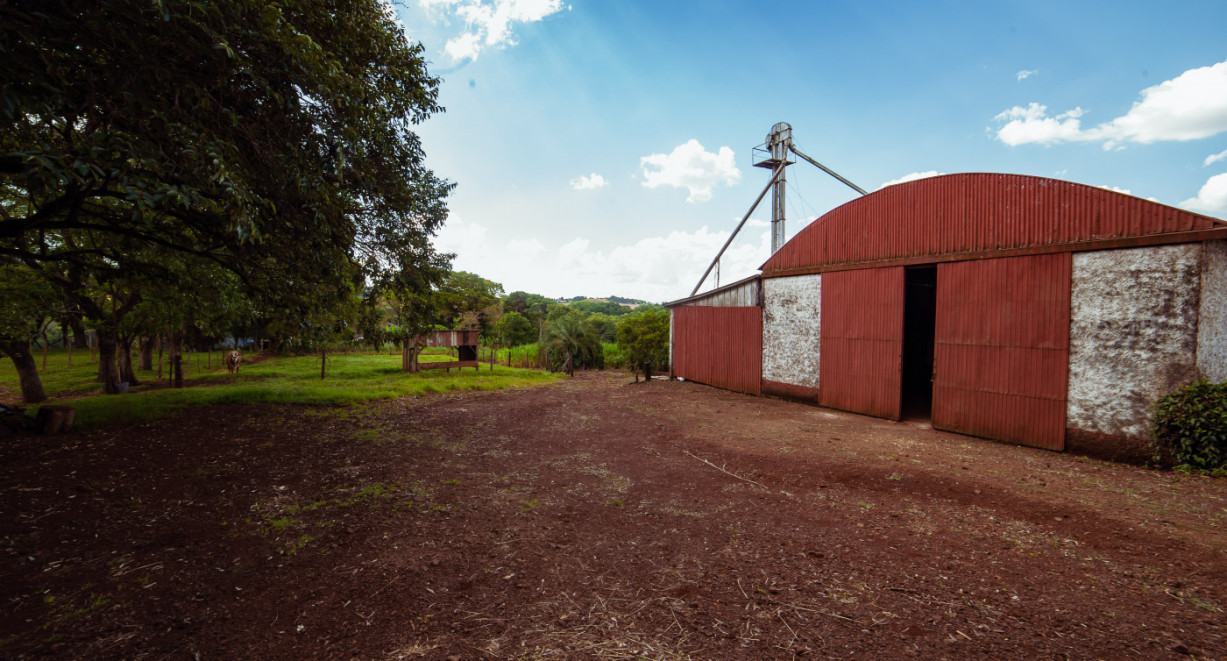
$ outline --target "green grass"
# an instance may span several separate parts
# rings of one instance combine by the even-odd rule
[[[538,358],[538,345],[535,343],[509,348],[502,348],[497,351],[498,362],[505,366],[509,364],[509,358],[511,366],[520,367],[539,367]],[[486,354],[487,348],[482,346],[482,356]]]
[[[322,406],[345,406],[379,400],[452,391],[520,388],[554,382],[559,376],[539,371],[484,365],[479,369],[430,370],[412,374],[401,372],[401,355],[336,354],[328,356],[327,379],[320,380],[320,356],[270,358],[257,364],[243,364],[237,377],[229,376],[215,352],[210,370],[205,357],[194,355],[182,389],[151,389],[151,384],[166,384],[156,379],[156,371],[137,371],[137,377],[144,384],[123,395],[101,395],[101,386],[94,381],[98,364],[89,361],[89,352],[74,351],[72,368],[67,365],[67,351],[55,350],[49,355],[48,370],[39,372],[50,400],[44,403],[68,405],[76,409],[74,429],[87,430],[115,424],[136,424],[167,417],[186,407],[230,403],[300,404]],[[20,399],[20,389],[11,360],[0,361],[0,385],[10,390],[11,399]],[[448,355],[425,355],[421,362],[453,360]],[[84,391],[99,394],[91,397],[64,399],[70,394]]]
[[[509,356],[512,365],[519,367],[541,367],[538,361],[538,345],[535,343],[511,348],[500,348],[497,353],[499,364],[508,365]],[[627,360],[615,343],[602,342],[604,357],[605,369],[622,369],[626,367]],[[483,359],[488,355],[488,348],[483,346],[481,350]]]

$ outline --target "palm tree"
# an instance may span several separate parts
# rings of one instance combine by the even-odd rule
[[[566,371],[569,376],[574,376],[574,367],[587,368],[602,368],[604,360],[603,350],[599,336],[591,325],[578,312],[568,312],[545,324],[539,342],[539,353],[543,361],[551,371]]]

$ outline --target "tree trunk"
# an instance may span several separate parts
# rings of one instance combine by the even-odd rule
[[[67,363],[68,367],[72,367],[72,358],[73,344],[66,342],[67,354]]]
[[[105,394],[118,394],[118,383],[116,364],[117,360],[117,338],[109,331],[98,331],[97,336],[97,343],[99,363],[98,378],[103,384]]]
[[[132,338],[121,338],[118,343],[117,365],[118,369],[118,376],[120,381],[128,382],[131,387],[140,384],[132,368],[131,353]]]
[[[49,344],[49,340],[47,336],[46,329],[44,329],[42,333],[43,342],[42,345],[42,370],[44,373],[47,369],[47,365]]]
[[[30,350],[30,343],[26,341],[5,341],[0,343],[0,351],[7,355],[12,359],[17,372],[22,393],[23,402],[29,404],[45,401],[47,398],[40,379],[37,366]]]
[[[164,346],[163,335],[158,333],[157,338],[158,354],[157,379],[161,380],[163,376]]]
[[[321,380],[324,380],[326,376],[326,349],[321,348]]]
[[[86,334],[81,316],[78,314],[69,315],[68,324],[72,331],[73,339],[72,344],[73,348],[82,349],[87,348],[87,341]]]
[[[183,364],[182,348],[184,335],[181,330],[170,333],[169,343],[170,373],[173,388],[183,388]]]
[[[643,363],[645,381],[652,381],[652,367],[650,362]]]
[[[153,369],[152,358],[154,336],[146,335],[141,337],[139,353],[138,366],[138,370],[150,371]]]

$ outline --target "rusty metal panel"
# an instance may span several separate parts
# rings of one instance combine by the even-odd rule
[[[1079,245],[1101,241],[1209,230],[1225,226],[1212,218],[1120,193],[1066,181],[1021,175],[976,173],[938,176],[894,185],[848,202],[809,224],[761,267],[765,276],[827,266],[881,262],[926,256],[943,257],[1061,245],[1075,251]]]
[[[1064,445],[1069,349],[1071,253],[1042,255],[938,264],[932,424],[936,428],[1060,451]]]
[[[761,394],[762,352],[762,310],[758,307],[679,306],[672,309],[673,333],[673,367],[675,375],[686,379],[743,393],[757,395]]]
[[[820,375],[820,403],[825,406],[897,420],[900,416],[903,325],[905,284],[903,266],[834,272],[823,275],[821,298]]]

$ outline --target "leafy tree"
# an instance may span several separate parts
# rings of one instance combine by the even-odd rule
[[[603,342],[613,343],[616,342],[616,332],[620,317],[613,316],[602,313],[595,313],[587,315],[587,319]]]
[[[0,254],[58,273],[83,268],[81,282],[108,280],[97,271],[166,278],[166,252],[208,259],[238,274],[245,289],[286,307],[282,310],[303,320],[339,297],[320,297],[329,290],[346,290],[357,277],[379,283],[433,258],[429,240],[446,218],[445,198],[452,186],[428,170],[413,126],[437,111],[438,80],[428,75],[420,44],[408,43],[388,4],[375,0],[6,0],[0,3],[0,123]]]
[[[633,370],[643,369],[649,381],[653,369],[661,370],[668,367],[669,351],[670,316],[668,311],[661,309],[646,309],[626,317],[619,323],[617,331],[618,345],[626,356]]]
[[[604,361],[603,349],[599,337],[583,315],[564,306],[559,307],[564,311],[554,316],[545,325],[539,340],[539,352],[543,361],[551,371],[564,371],[573,377],[575,368],[602,368]]]
[[[507,347],[513,347],[531,343],[537,339],[538,331],[524,316],[517,312],[506,312],[498,323],[496,332],[500,344]]]
[[[465,271],[456,271],[450,273],[439,287],[435,298],[439,306],[442,323],[450,327],[480,328],[485,335],[489,326],[495,322],[499,313],[499,298],[503,292],[502,285]]]
[[[508,295],[503,301],[503,312],[517,312],[523,315],[539,332],[549,311],[557,305],[554,301],[546,297],[521,291],[516,291]]]
[[[395,327],[388,330],[389,338],[402,347],[402,371],[417,372],[417,359],[424,344],[426,335],[434,329],[438,318],[437,287],[447,275],[448,255],[437,255],[417,268],[403,270],[396,278],[386,285],[386,298],[394,312]]]
[[[39,332],[43,321],[55,308],[59,300],[57,292],[30,269],[11,264],[0,263],[0,352],[9,357],[13,362],[17,372],[24,402],[33,403],[44,401],[46,396],[31,350],[31,342]]]

